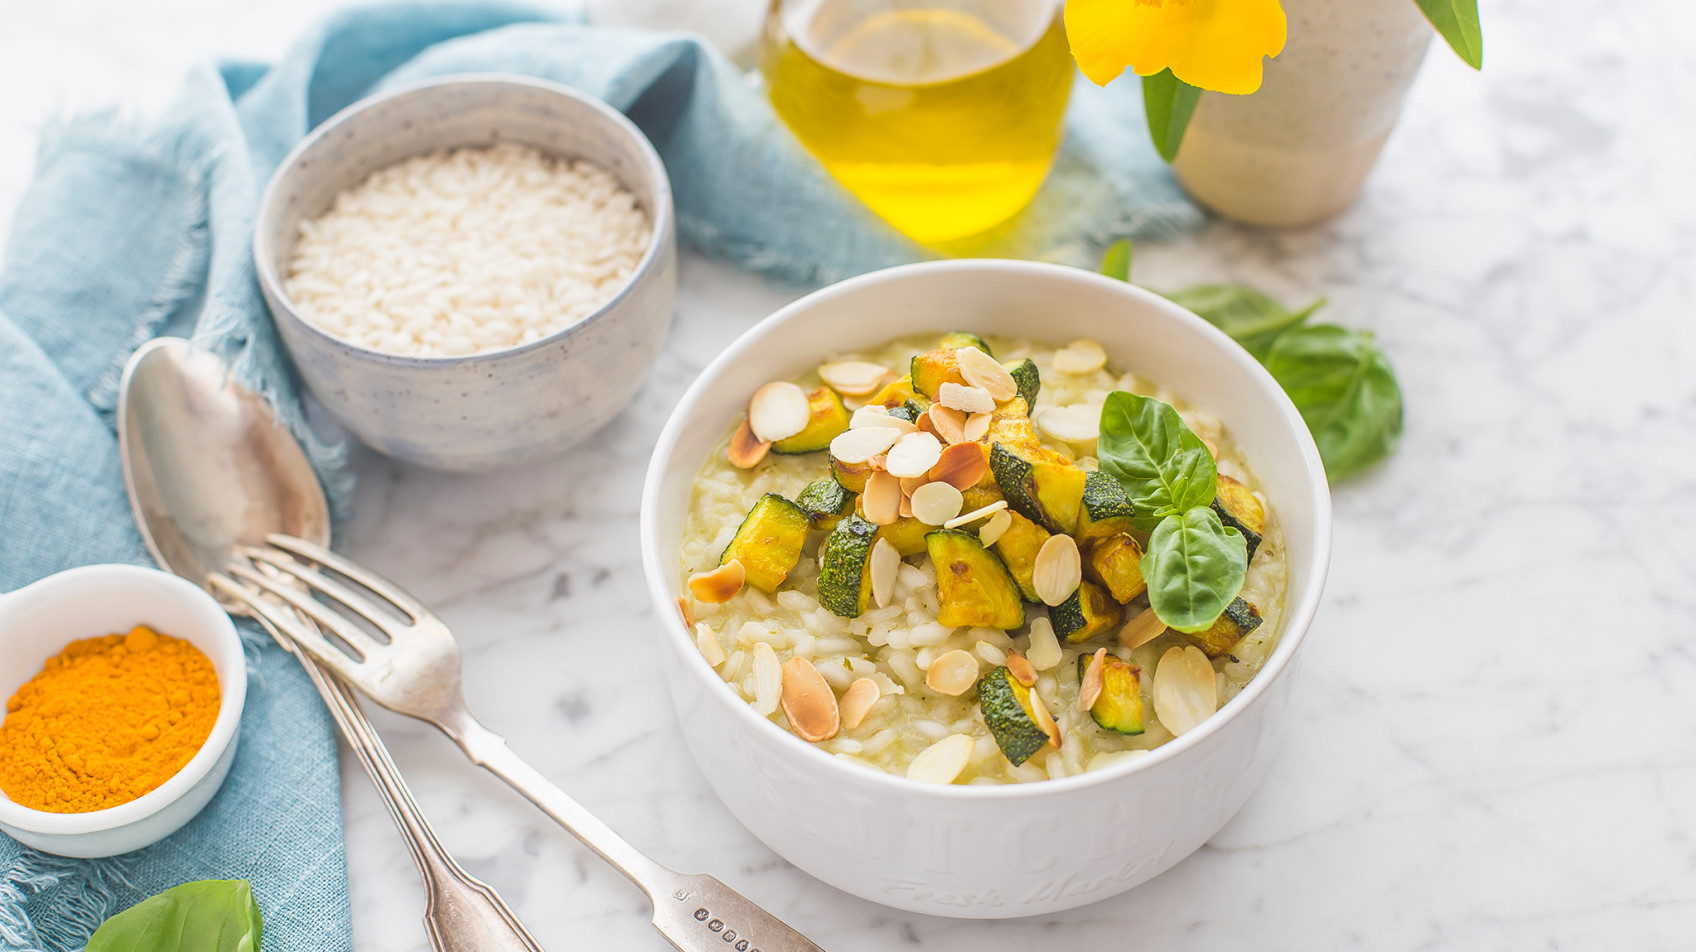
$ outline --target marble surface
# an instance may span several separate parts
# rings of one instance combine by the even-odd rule
[[[1409,403],[1405,444],[1388,466],[1336,489],[1336,555],[1327,600],[1313,631],[1285,745],[1259,793],[1209,845],[1165,876],[1121,898],[1058,916],[994,925],[901,915],[837,893],[789,867],[748,836],[713,798],[679,743],[658,675],[656,633],[637,568],[636,486],[663,417],[694,373],[742,328],[798,294],[690,256],[684,263],[676,333],[631,410],[567,460],[491,477],[447,478],[362,454],[351,552],[432,602],[461,636],[471,707],[543,771],[661,862],[720,875],[837,952],[894,949],[1492,950],[1689,949],[1696,926],[1696,361],[1696,60],[1689,51],[1696,15],[1676,0],[1621,5],[1592,0],[1486,0],[1487,71],[1475,76],[1435,48],[1364,200],[1333,224],[1273,235],[1216,226],[1181,242],[1138,249],[1137,277],[1155,287],[1240,278],[1295,301],[1328,294],[1331,319],[1374,330],[1397,364]],[[10,5],[0,35],[0,215],[26,180],[32,126],[60,104],[157,101],[195,55],[269,55],[326,0],[60,2]],[[640,894],[496,781],[469,771],[449,743],[424,727],[379,713],[378,722],[448,844],[472,871],[502,890],[547,948],[661,949]],[[373,791],[350,761],[345,792],[358,950],[423,950],[419,882]],[[709,3],[606,3],[623,17],[696,17],[732,45],[741,37]]]

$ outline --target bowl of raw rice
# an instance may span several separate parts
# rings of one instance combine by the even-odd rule
[[[645,573],[664,635],[667,675],[682,734],[709,783],[744,826],[796,866],[842,890],[891,907],[960,918],[1007,918],[1055,912],[1114,896],[1163,872],[1203,845],[1244,804],[1265,771],[1284,720],[1299,651],[1322,594],[1330,553],[1330,500],[1322,464],[1301,416],[1265,370],[1223,333],[1170,301],[1135,286],[1069,267],[1018,261],[960,260],[904,266],[861,276],[813,293],[759,323],[711,363],[681,400],[657,443],[643,491],[641,537]],[[1097,553],[1139,553],[1150,540],[1100,482],[1093,426],[1103,404],[1128,395],[1166,407],[1224,486],[1212,509],[1251,540],[1247,575],[1230,608],[1205,630],[1158,625],[1134,563],[1126,577]]]
[[[669,181],[656,151],[639,129],[615,109],[561,85],[519,76],[473,74],[448,77],[385,92],[353,104],[318,126],[279,165],[262,198],[252,248],[259,282],[285,344],[310,392],[355,436],[381,453],[447,471],[484,471],[557,456],[608,422],[638,391],[670,327],[676,283],[676,252]]]

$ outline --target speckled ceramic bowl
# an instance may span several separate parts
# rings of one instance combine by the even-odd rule
[[[560,85],[517,76],[468,74],[411,86],[358,102],[332,117],[301,142],[280,165],[261,199],[253,253],[260,284],[286,346],[310,391],[352,434],[382,453],[432,468],[454,471],[486,471],[558,455],[611,420],[635,394],[656,358],[671,321],[676,281],[676,254],[670,184],[658,155],[643,134],[619,112]],[[521,143],[550,154],[586,159],[604,167],[635,193],[654,225],[651,243],[629,284],[592,315],[564,330],[524,346],[461,357],[413,357],[384,353],[350,343],[306,320],[292,308],[281,285],[302,221],[323,213],[339,193],[379,169],[413,156],[445,148],[491,145],[498,141]]]

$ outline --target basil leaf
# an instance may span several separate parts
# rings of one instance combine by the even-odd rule
[[[1118,391],[1110,394],[1104,403],[1097,446],[1099,467],[1117,480],[1129,496],[1136,514],[1132,521],[1140,528],[1151,529],[1164,517],[1211,504],[1217,488],[1216,463],[1203,442],[1186,426],[1174,408],[1154,398]]]
[[[1129,281],[1133,249],[1130,239],[1120,239],[1109,246],[1104,253],[1100,270],[1103,275],[1123,281]]]
[[[1152,532],[1141,566],[1147,585],[1151,608],[1162,622],[1176,630],[1189,633],[1204,631],[1214,623],[1241,590],[1246,576],[1247,558],[1246,541],[1238,530],[1223,525],[1216,511],[1209,507],[1198,507],[1162,521]]]
[[[1270,297],[1252,288],[1240,285],[1216,284],[1203,285],[1163,295],[1223,330],[1259,360],[1263,361],[1278,335],[1289,328],[1300,324],[1326,304],[1326,299],[1321,298],[1300,311],[1292,312]]]
[[[1200,96],[1201,89],[1179,80],[1168,68],[1159,73],[1141,78],[1146,116],[1151,137],[1156,148],[1163,160],[1170,164],[1176,158],[1184,135]]]
[[[247,880],[206,880],[183,884],[147,899],[106,920],[88,941],[86,952],[259,952],[262,933],[262,918]]]
[[[1475,69],[1481,69],[1483,56],[1481,29],[1478,16],[1476,0],[1414,0],[1427,18],[1462,60]]]
[[[1290,329],[1277,339],[1264,363],[1289,396],[1310,428],[1331,481],[1346,477],[1390,455],[1400,437],[1403,424],[1403,398],[1395,373],[1385,353],[1374,344],[1372,335],[1328,324]]]

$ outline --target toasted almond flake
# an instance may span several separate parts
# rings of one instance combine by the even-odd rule
[[[753,394],[749,407],[749,422],[753,433],[759,440],[773,442],[786,439],[799,433],[805,428],[810,418],[810,409],[806,394],[798,385],[787,381],[774,381],[763,386]]]
[[[876,391],[889,371],[885,366],[865,361],[847,360],[825,363],[818,368],[818,374],[823,382],[839,393],[852,396],[866,396]]]
[[[963,494],[948,482],[931,482],[919,487],[910,498],[913,517],[928,526],[941,526],[958,515],[963,505]]]
[[[965,442],[964,430],[967,414],[936,403],[928,410],[922,419],[928,421],[930,430],[944,442],[950,444]]]
[[[939,388],[938,403],[947,408],[967,413],[993,413],[996,404],[994,399],[987,390],[973,386],[966,386],[946,381]]]
[[[944,528],[957,528],[982,519],[987,519],[997,513],[1008,508],[1008,503],[1003,499],[991,503],[976,510],[959,515],[944,523]]]
[[[965,650],[955,649],[942,654],[931,663],[926,672],[926,683],[932,690],[951,696],[961,696],[977,682],[979,671],[979,659]]]
[[[1009,512],[1002,511],[993,514],[979,531],[980,542],[986,547],[993,546],[1012,524],[1012,518]]]
[[[769,716],[777,710],[782,689],[782,667],[771,645],[756,641],[751,649],[755,697],[752,703],[755,710],[763,716]]]
[[[1005,664],[1012,676],[1021,684],[1027,687],[1033,686],[1036,682],[1037,676],[1032,663],[1022,655],[1015,651],[1008,651]]]
[[[1196,647],[1172,647],[1160,659],[1153,680],[1152,697],[1156,714],[1162,723],[1175,735],[1182,735],[1196,726],[1217,710],[1217,682],[1214,669],[1204,653]]]
[[[928,473],[929,480],[944,482],[963,492],[978,484],[988,472],[988,449],[981,444],[973,442],[958,442],[943,449],[938,462]]]
[[[919,415],[914,421],[917,427],[920,431],[930,433],[938,438],[945,443],[949,442],[946,437],[939,433],[936,428],[932,416],[928,410]]]
[[[704,603],[719,604],[727,601],[741,591],[746,579],[745,568],[738,559],[731,560],[708,572],[694,574],[687,584],[694,598]]]
[[[894,428],[904,433],[915,432],[918,428],[914,423],[891,415],[886,408],[875,404],[861,407],[853,413],[849,425],[851,429],[874,427]]]
[[[886,467],[889,473],[898,477],[923,477],[938,463],[942,450],[942,444],[931,434],[921,432],[907,433],[891,446],[887,455]]]
[[[869,678],[860,678],[853,681],[841,697],[839,704],[841,724],[843,728],[850,730],[856,729],[861,724],[873,705],[881,698],[881,690],[877,682]]]
[[[1098,439],[1102,407],[1094,404],[1076,404],[1071,406],[1046,408],[1036,415],[1036,423],[1043,432],[1056,439],[1071,443],[1087,443]]]
[[[839,731],[839,710],[837,700],[828,683],[812,663],[805,658],[793,657],[783,664],[781,672],[781,705],[793,733],[805,740],[816,743],[834,737]]]
[[[830,452],[833,457],[844,463],[856,464],[865,462],[888,451],[902,436],[902,430],[893,426],[850,428],[835,437],[830,444]]]
[[[924,485],[929,481],[928,477],[922,476],[920,477],[902,477],[900,481],[903,494],[910,497],[920,487]]]
[[[688,598],[679,596],[677,604],[685,626],[692,628],[695,623]]]
[[[861,501],[864,518],[877,525],[890,525],[899,518],[899,508],[904,500],[898,478],[883,471],[875,471],[868,477]]]
[[[726,654],[722,643],[716,632],[704,622],[694,625],[697,648],[709,665],[716,668],[726,660]]]
[[[913,514],[911,498],[903,494],[900,502],[898,506],[898,514],[900,518],[913,518]]]
[[[969,346],[956,351],[959,368],[967,383],[988,393],[994,402],[999,403],[1012,399],[1018,392],[1017,384],[1009,372],[998,362],[975,346]]]
[[[1123,626],[1118,634],[1119,640],[1128,649],[1133,650],[1156,639],[1166,632],[1167,626],[1161,622],[1152,609],[1145,609]]]
[[[1038,691],[1033,688],[1029,693],[1034,721],[1039,728],[1047,735],[1050,744],[1057,749],[1061,747],[1061,735],[1057,724],[1048,710]]]
[[[1074,538],[1064,534],[1057,534],[1049,537],[1039,550],[1033,566],[1032,585],[1040,599],[1051,608],[1063,603],[1077,590],[1082,580],[1080,554]]]
[[[744,418],[730,440],[727,452],[727,456],[732,465],[741,469],[750,469],[764,459],[770,448],[772,442],[759,440],[753,433],[748,419]]]
[[[908,767],[906,775],[911,780],[945,785],[953,783],[968,764],[975,745],[974,739],[969,734],[957,733],[939,740],[913,758]]]
[[[985,413],[973,413],[967,419],[963,427],[963,437],[966,441],[975,442],[981,440],[987,435],[993,419],[993,414]]]
[[[1081,679],[1077,707],[1080,712],[1089,711],[1097,701],[1104,687],[1104,661],[1106,654],[1106,648],[1102,647],[1095,652]]]
[[[1058,372],[1072,374],[1085,374],[1101,369],[1107,361],[1107,356],[1102,346],[1092,340],[1080,339],[1069,344],[1055,353],[1053,360],[1053,368]]]
[[[874,544],[868,560],[868,568],[873,598],[877,606],[881,608],[887,606],[893,597],[895,586],[902,560],[897,549],[887,539],[879,537]]]
[[[1028,658],[1032,667],[1039,671],[1046,671],[1059,664],[1062,658],[1062,650],[1050,621],[1044,617],[1039,617],[1032,620],[1030,625]]]

